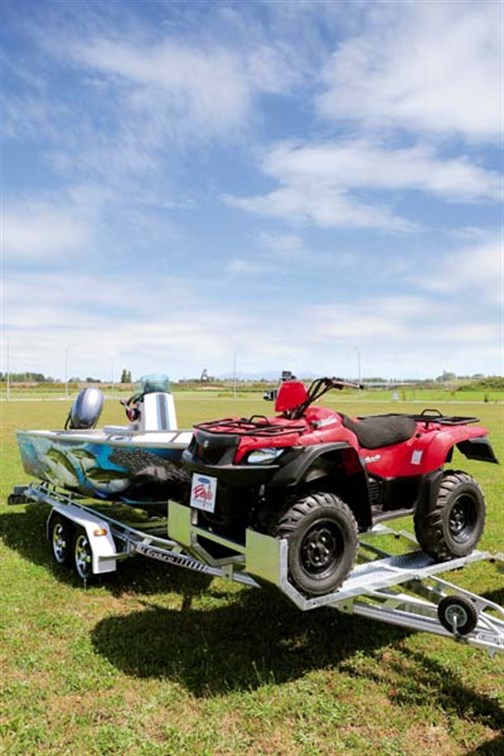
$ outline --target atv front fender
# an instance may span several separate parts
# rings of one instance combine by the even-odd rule
[[[267,485],[271,488],[294,488],[301,485],[308,486],[336,493],[351,508],[361,530],[367,530],[372,524],[371,506],[367,474],[363,463],[355,449],[345,442],[337,442],[304,447],[297,447],[289,452],[293,457],[275,472]]]

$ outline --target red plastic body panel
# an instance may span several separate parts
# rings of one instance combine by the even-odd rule
[[[281,413],[290,411],[304,402],[307,398],[307,390],[304,384],[300,381],[284,381],[279,387],[275,402],[275,411]]]
[[[344,426],[342,416],[338,413],[326,408],[310,406],[302,419],[290,420],[282,417],[270,418],[271,424],[282,426],[285,432],[270,438],[262,436],[248,435],[241,438],[235,457],[235,463],[239,464],[251,450],[267,447],[284,448],[338,442],[345,442],[357,452],[371,474],[385,478],[392,478],[424,475],[441,467],[446,461],[451,449],[460,442],[469,439],[486,437],[489,431],[482,426],[470,425],[449,426],[434,422],[417,422],[416,430],[412,437],[406,441],[370,450],[361,447],[355,434]]]

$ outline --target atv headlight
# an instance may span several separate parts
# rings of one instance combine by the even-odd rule
[[[267,447],[254,450],[247,456],[247,463],[252,464],[270,464],[275,460],[283,453],[284,449],[282,448]]]

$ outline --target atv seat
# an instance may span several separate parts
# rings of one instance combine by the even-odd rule
[[[355,419],[342,414],[343,426],[352,431],[357,437],[360,446],[366,449],[375,449],[403,442],[410,439],[416,431],[416,423],[412,418],[402,415],[389,415],[373,416]]]

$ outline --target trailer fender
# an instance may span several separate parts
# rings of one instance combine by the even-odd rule
[[[79,527],[84,529],[88,538],[92,553],[92,568],[93,574],[102,574],[116,571],[116,546],[108,524],[96,515],[69,504],[62,504],[54,503],[48,518],[46,528],[47,537],[49,538],[53,519],[57,515],[65,519],[75,528]]]

